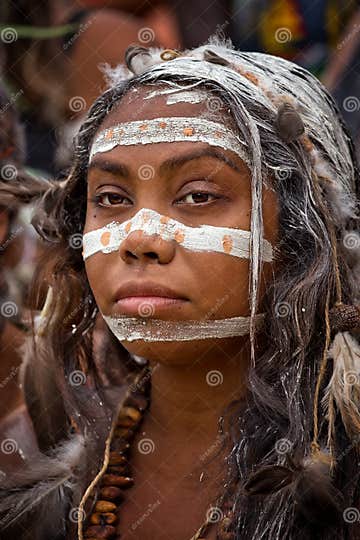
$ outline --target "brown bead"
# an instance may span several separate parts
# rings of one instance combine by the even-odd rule
[[[117,474],[123,476],[127,476],[129,473],[129,469],[130,469],[128,465],[123,465],[125,466],[112,466],[108,467],[107,472],[110,474]]]
[[[109,464],[114,465],[120,465],[128,463],[126,457],[116,452],[110,452],[109,459]]]
[[[117,427],[120,428],[125,428],[134,427],[136,426],[136,422],[130,418],[128,417],[122,417],[117,420]]]
[[[118,439],[113,439],[112,443],[111,444],[111,450],[114,452],[120,452],[124,453],[128,451],[130,447],[130,443],[125,440],[117,438]]]
[[[349,330],[357,328],[360,328],[360,306],[354,305],[341,304],[333,307],[329,312],[329,320],[331,328],[335,333]]]
[[[142,412],[146,410],[149,406],[149,402],[147,398],[141,394],[139,393],[134,393],[136,394],[131,394],[127,399],[127,405],[136,407],[138,409]]]
[[[107,501],[99,500],[101,501],[97,501],[95,507],[95,511],[98,512],[102,513],[105,512],[111,512],[115,510],[117,508],[115,504],[111,502]]]
[[[105,513],[95,513],[90,516],[90,521],[92,524],[99,525],[111,524],[116,522],[117,518],[117,517],[114,513],[110,513],[109,512]]]
[[[119,476],[110,474],[105,474],[102,479],[102,481],[103,485],[112,486],[120,486],[118,487],[126,488],[132,486],[134,482],[133,478],[123,476]]]
[[[89,538],[94,537],[98,539],[110,538],[114,535],[116,534],[116,528],[110,525],[103,526],[97,525],[93,525],[88,528],[85,532],[84,536],[86,537],[84,538]]]
[[[126,440],[128,440],[132,438],[134,434],[134,432],[132,429],[126,428],[122,428],[120,427],[115,429],[114,434],[116,437],[120,437]]]
[[[304,132],[304,125],[302,120],[299,114],[293,106],[288,103],[284,103],[279,107],[275,121],[275,125],[280,136],[285,142],[290,142],[294,141],[300,137]]]
[[[129,418],[135,422],[135,423],[139,421],[142,417],[142,416],[139,410],[134,407],[128,406],[124,406],[120,411],[118,418],[119,420],[125,418]]]
[[[123,491],[119,488],[114,486],[105,486],[100,489],[100,496],[105,499],[109,499],[112,500],[117,499],[121,499],[121,501],[124,497]]]

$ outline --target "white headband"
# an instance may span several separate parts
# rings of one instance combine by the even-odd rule
[[[241,258],[250,258],[250,231],[234,228],[203,225],[196,227],[186,226],[181,222],[159,213],[152,209],[142,208],[130,219],[122,223],[113,221],[101,228],[83,234],[83,250],[82,254],[84,260],[97,252],[108,253],[117,250],[124,239],[133,231],[140,230],[149,235],[157,234],[165,240],[174,240],[184,248],[195,251],[214,251]],[[273,260],[273,251],[271,243],[263,239],[263,260],[269,262]]]
[[[134,145],[141,145],[166,142],[180,142],[184,141],[203,142],[237,153],[249,166],[250,164],[249,158],[245,149],[246,145],[236,133],[222,124],[202,118],[190,117],[160,117],[155,119],[134,121],[121,123],[101,131],[94,141],[90,151],[89,162],[96,153],[109,151],[119,145],[123,146]]]

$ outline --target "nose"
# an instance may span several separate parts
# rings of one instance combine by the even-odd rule
[[[147,235],[142,230],[137,230],[130,233],[120,244],[119,251],[121,258],[128,264],[145,263],[168,264],[173,258],[175,254],[175,240],[165,240],[158,234]]]

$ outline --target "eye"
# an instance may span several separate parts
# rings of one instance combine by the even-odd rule
[[[196,191],[197,192],[193,192],[189,193],[177,201],[181,204],[193,204],[191,203],[195,200],[195,205],[199,206],[203,204],[206,204],[212,201],[206,200],[208,197],[212,197],[214,201],[215,200],[220,198],[220,197],[214,194],[208,192]],[[185,198],[185,203],[179,202],[183,200],[184,200]],[[193,200],[192,202],[191,198],[193,196]]]
[[[118,204],[121,204],[123,200],[128,199],[124,197],[117,193],[109,192],[103,192],[103,193],[96,195],[93,198],[89,199],[97,205],[97,206],[104,207],[114,206]]]

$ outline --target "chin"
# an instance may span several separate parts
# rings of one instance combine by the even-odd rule
[[[131,341],[122,340],[121,344],[129,353],[145,358],[151,363],[158,363],[170,366],[190,366],[195,363],[199,362],[204,363],[209,358],[214,359],[214,354],[217,352],[220,362],[221,356],[219,352],[219,346],[230,358],[236,352],[238,352],[243,345],[244,336],[222,339],[199,339],[191,341],[145,341],[141,340]]]
[[[141,340],[131,341],[122,340],[121,343],[126,350],[131,354],[145,358],[151,363],[158,363],[166,365],[184,365],[188,366],[197,361],[208,352],[213,351],[215,345],[212,340],[177,341],[155,342],[149,342]]]

